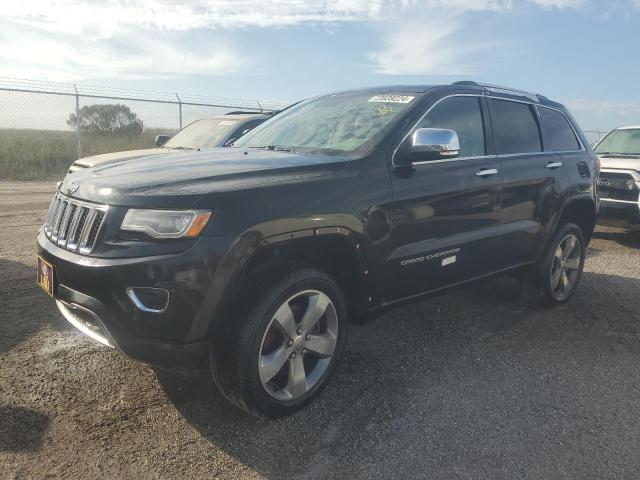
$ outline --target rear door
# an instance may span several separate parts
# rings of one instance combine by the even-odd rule
[[[394,169],[392,174],[393,200],[390,237],[392,249],[386,260],[387,279],[394,279],[385,286],[387,300],[392,300],[445,286],[484,274],[495,269],[496,242],[498,233],[500,176],[498,161],[492,153],[490,129],[484,95],[450,95],[437,101],[407,135],[407,139],[418,128],[442,128],[455,130],[460,138],[461,150],[458,158],[418,162],[411,166]]]
[[[568,178],[561,154],[554,151],[545,151],[540,118],[536,105],[532,102],[499,97],[489,97],[488,101],[494,137],[495,148],[499,158],[503,181],[500,204],[500,263],[503,268],[534,260],[546,234],[546,227],[557,210],[562,194],[568,183]]]

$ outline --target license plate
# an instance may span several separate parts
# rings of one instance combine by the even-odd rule
[[[37,264],[37,284],[44,290],[53,298],[54,284],[54,269],[52,265],[43,259],[38,255]]]

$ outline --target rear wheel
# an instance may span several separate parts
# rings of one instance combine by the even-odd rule
[[[574,294],[582,278],[586,251],[586,244],[583,234],[577,225],[570,223],[562,226],[553,238],[548,251],[539,269],[538,276],[538,282],[540,289],[548,304],[555,305],[567,302]]]
[[[264,276],[258,284],[271,285],[262,295],[252,298],[245,298],[244,302],[252,304],[252,308],[241,310],[234,324],[212,350],[212,368],[214,379],[221,390],[234,404],[247,411],[272,417],[287,415],[299,409],[316,397],[325,386],[335,367],[345,342],[347,321],[345,303],[341,292],[335,281],[327,274],[314,268],[304,267],[291,272],[278,281],[267,283]]]

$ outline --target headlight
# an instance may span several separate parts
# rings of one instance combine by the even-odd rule
[[[201,210],[181,210],[177,211],[165,210],[133,209],[129,209],[126,214],[121,226],[121,230],[143,232],[155,238],[163,239],[168,238],[177,238],[186,237],[190,238],[197,237],[205,227],[211,215],[211,211]]]

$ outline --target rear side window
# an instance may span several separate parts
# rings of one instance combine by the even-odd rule
[[[523,103],[502,100],[490,99],[490,106],[494,137],[497,154],[533,153],[542,151],[540,132],[531,105]]]
[[[566,117],[560,112],[547,108],[539,107],[539,109],[545,141],[545,150],[550,151],[574,151],[580,149],[580,145],[573,130],[570,125]]]
[[[437,128],[454,130],[458,135],[460,143],[460,157],[469,157],[484,156],[486,152],[485,145],[485,136],[482,111],[479,97],[452,97],[444,100],[431,109],[418,125],[417,128]]]

